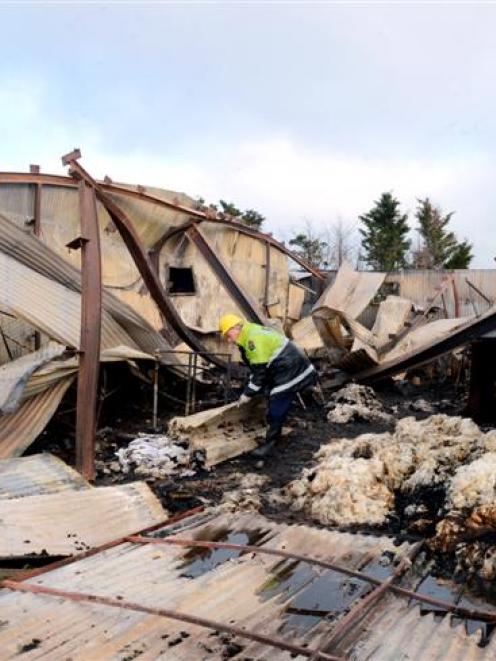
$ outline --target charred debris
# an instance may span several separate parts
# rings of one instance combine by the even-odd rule
[[[488,617],[459,615],[469,637],[477,629],[476,645],[489,645],[496,558],[496,271],[409,271],[393,273],[359,272],[345,262],[337,272],[317,271],[269,235],[254,230],[225,215],[203,210],[186,194],[97,180],[82,167],[78,150],[63,157],[68,177],[43,174],[33,165],[28,173],[0,173],[0,267],[4,284],[0,292],[0,500],[3,525],[9,527],[0,556],[4,573],[13,578],[22,566],[34,567],[111,545],[116,549],[135,533],[202,509],[197,540],[253,547],[294,529],[330,536],[347,550],[355,536],[365,568],[374,556],[379,585],[395,571],[406,576],[405,590],[446,598],[434,613],[454,611],[445,604],[478,604]],[[218,319],[226,310],[281,330],[309,355],[319,371],[319,385],[297,402],[275,459],[257,463],[249,455],[265,432],[264,401],[234,404],[245,376],[238,354],[218,337]],[[321,658],[376,658],[360,654],[372,643],[363,631],[345,645],[350,614],[359,622],[370,592],[357,583],[357,600],[337,591],[342,607],[324,605],[315,572],[300,569],[299,560],[257,576],[258,588],[247,600],[286,597],[278,633],[299,632],[290,644],[248,637],[248,644],[235,626],[210,626],[221,638],[202,638],[198,643],[209,658],[249,658],[249,645],[274,646],[297,655],[324,642],[319,628],[333,620],[337,629]],[[246,552],[212,547],[203,551],[176,549],[174,560],[193,558],[195,572],[226,570],[225,563],[241,560]],[[206,623],[190,622],[185,629],[166,634],[179,645]],[[43,524],[26,537],[26,524],[39,513]],[[259,522],[232,532],[236,516]],[[137,645],[118,658],[134,658],[147,651]],[[41,629],[32,650],[46,644]],[[299,537],[292,550],[297,554],[303,542]],[[377,570],[390,562],[391,573]],[[19,650],[32,644],[18,639]]]

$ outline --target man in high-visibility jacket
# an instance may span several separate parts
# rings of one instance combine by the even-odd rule
[[[240,351],[243,361],[249,368],[251,373],[250,378],[239,400],[239,404],[246,402],[252,397],[258,394],[268,395],[268,410],[267,415],[268,425],[265,442],[251,454],[257,457],[264,457],[270,453],[281,435],[282,428],[297,392],[315,384],[316,372],[314,367],[306,356],[290,341],[282,334],[271,328],[253,323],[248,323],[234,314],[226,314],[220,318],[219,328],[222,335],[231,343],[236,343]]]

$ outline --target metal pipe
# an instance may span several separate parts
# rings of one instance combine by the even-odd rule
[[[153,427],[155,431],[157,431],[158,425],[158,388],[159,366],[159,362],[157,356],[156,357],[154,369],[154,375],[153,398]]]
[[[191,392],[191,381],[192,359],[192,355],[190,352],[188,355],[187,382],[185,404],[185,416],[188,416],[190,412]]]
[[[269,316],[269,309],[268,302],[269,304],[270,286],[270,271],[271,267],[270,252],[270,244],[267,240],[265,243],[265,276],[264,299],[263,303],[265,312]]]
[[[231,354],[228,354],[227,368],[225,378],[225,382],[224,401],[226,405],[229,401],[231,389]]]
[[[192,379],[191,398],[192,402],[191,403],[191,410],[194,414],[196,410],[196,396],[197,374],[197,364],[198,354],[194,351],[192,355],[193,357],[193,370]]]
[[[102,605],[139,612],[162,617],[214,630],[222,631],[266,645],[284,650],[296,655],[311,657],[313,652],[307,648],[287,642],[282,639],[273,637],[247,630],[243,628],[194,615],[189,614],[164,608],[150,607],[134,602],[87,593],[63,590],[42,585],[36,585],[8,580],[4,580],[1,585],[10,590],[47,595],[71,601]],[[320,651],[317,658],[324,659],[328,661],[342,661],[341,659]]]
[[[171,538],[152,538],[132,535],[125,538],[128,542],[147,544],[168,544],[186,547],[216,548],[263,554],[295,560],[308,563],[338,572],[381,587],[386,582],[357,570],[352,570],[337,564],[309,556],[294,553],[287,551],[251,545],[246,545],[198,540]],[[468,609],[400,587],[388,583],[386,588],[394,593],[431,605],[437,606],[447,611],[472,619],[479,619],[483,621],[496,622],[496,612],[492,613]]]

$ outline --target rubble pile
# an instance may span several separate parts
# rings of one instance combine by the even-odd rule
[[[345,424],[354,421],[378,421],[389,422],[393,419],[391,415],[385,411],[382,405],[377,398],[373,389],[369,387],[353,383],[347,385],[331,395],[328,405],[329,411],[327,417],[329,421],[338,424]]]
[[[448,513],[455,507],[469,509],[478,504],[496,502],[496,492],[490,472],[496,458],[491,452],[496,444],[496,432],[483,433],[472,420],[444,415],[435,415],[421,421],[409,417],[399,420],[393,433],[363,434],[353,440],[339,439],[322,447],[316,455],[317,465],[304,470],[300,478],[289,484],[282,492],[291,509],[305,511],[314,519],[324,524],[347,526],[362,525],[384,525],[394,510],[396,496],[402,493],[418,503],[404,512],[414,517],[425,516],[426,509],[422,503],[423,496],[427,506],[431,489],[440,489],[445,499],[444,512]],[[489,456],[487,468],[484,461]]]
[[[149,478],[159,479],[173,475],[181,477],[188,477],[194,475],[203,462],[202,452],[191,451],[186,442],[175,440],[167,435],[156,435],[142,435],[129,443],[127,447],[120,448],[116,453],[117,462],[112,462],[111,468],[127,473],[132,471],[137,475]]]

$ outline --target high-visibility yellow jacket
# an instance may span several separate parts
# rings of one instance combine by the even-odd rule
[[[250,379],[243,393],[250,397],[260,393],[268,394],[272,396],[284,392],[295,392],[303,389],[314,383],[316,376],[315,369],[305,354],[283,335],[274,329],[253,323],[244,323],[237,342],[243,361],[249,366],[251,374]]]

